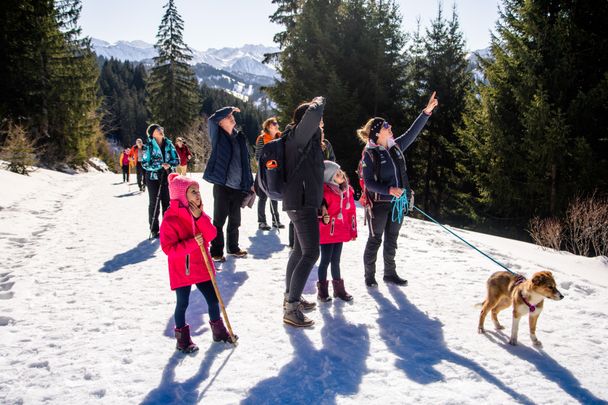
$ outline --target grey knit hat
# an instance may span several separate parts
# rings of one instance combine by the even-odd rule
[[[333,178],[338,170],[340,170],[340,166],[336,163],[332,161],[326,160],[324,162],[324,166],[325,166],[323,179],[325,183],[331,183],[333,180]]]

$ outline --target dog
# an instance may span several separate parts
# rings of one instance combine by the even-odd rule
[[[491,275],[487,281],[487,296],[482,305],[478,328],[478,333],[485,333],[484,322],[488,312],[492,312],[492,318],[495,328],[500,330],[505,328],[499,322],[497,316],[499,312],[513,305],[513,315],[511,335],[509,342],[512,345],[517,345],[519,323],[522,316],[529,314],[529,323],[531,340],[535,346],[541,347],[542,343],[536,338],[536,327],[539,316],[543,309],[543,303],[545,298],[558,301],[565,298],[556,287],[556,283],[550,271],[543,271],[535,273],[528,281],[522,276],[504,271],[500,271]]]

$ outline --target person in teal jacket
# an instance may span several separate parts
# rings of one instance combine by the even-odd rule
[[[169,207],[170,199],[168,185],[168,175],[173,172],[180,161],[175,148],[171,141],[164,134],[164,130],[159,124],[151,124],[147,130],[147,139],[145,151],[142,161],[142,168],[147,172],[146,181],[149,197],[149,205],[148,209],[149,213],[150,238],[158,238],[159,234],[159,218],[160,204],[162,208],[163,217],[165,212]]]

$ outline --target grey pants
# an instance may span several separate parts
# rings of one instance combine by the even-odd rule
[[[377,254],[382,242],[382,237],[384,233],[384,247],[383,251],[384,265],[384,275],[389,276],[396,275],[396,267],[395,258],[399,233],[402,224],[397,221],[393,222],[391,217],[392,215],[392,204],[388,202],[376,202],[372,210],[373,218],[368,218],[369,234],[365,249],[363,258],[366,278],[375,275]]]
[[[294,231],[295,237],[293,249],[289,258],[286,271],[286,293],[288,293],[288,302],[294,302],[299,301],[309,275],[319,256],[320,250],[319,242],[320,242],[318,221],[317,216],[317,210],[313,208],[306,208],[296,211],[287,211],[288,215],[294,226]]]

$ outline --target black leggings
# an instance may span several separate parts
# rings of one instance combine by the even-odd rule
[[[191,290],[191,286],[186,286],[175,289],[176,296],[177,300],[174,315],[176,328],[181,328],[186,325],[185,318],[186,310],[189,304],[189,299]],[[218,300],[211,281],[195,284],[198,289],[204,296],[208,306],[209,316],[210,320],[214,321],[220,318],[220,312]]]
[[[129,182],[129,165],[122,165],[123,182]]]
[[[288,261],[286,272],[286,291],[289,295],[287,301],[291,303],[299,301],[309,275],[319,256],[319,227],[317,217],[317,210],[314,208],[304,208],[297,211],[288,211],[288,216],[294,225],[295,231],[295,237],[294,246]]]
[[[343,243],[333,243],[329,244],[320,244],[320,262],[318,268],[318,281],[327,281],[327,269],[331,263],[331,273],[333,281],[341,279],[340,270],[340,260]]]

